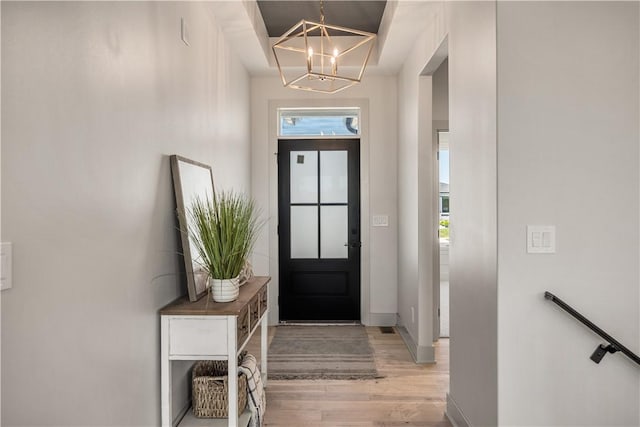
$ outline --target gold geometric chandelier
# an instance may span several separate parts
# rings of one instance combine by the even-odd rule
[[[376,34],[343,27],[325,24],[323,0],[320,0],[320,23],[309,21],[304,19],[297,23],[277,40],[272,47],[278,69],[284,86],[296,89],[327,93],[336,93],[360,82],[372,51]]]

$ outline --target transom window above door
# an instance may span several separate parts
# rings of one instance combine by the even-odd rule
[[[338,136],[343,137],[356,137],[360,135],[360,108],[280,108],[278,111],[278,136],[283,137],[334,137]]]

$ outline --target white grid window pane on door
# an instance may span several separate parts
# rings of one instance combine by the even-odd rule
[[[348,155],[347,151],[321,151],[320,156],[321,198],[321,203],[348,203]]]
[[[318,210],[317,206],[291,206],[290,219],[291,234],[290,238],[291,242],[291,259],[318,258]]]
[[[321,206],[321,258],[326,259],[330,258],[333,259],[344,259],[348,258],[348,225],[348,206],[345,205],[341,206]]]
[[[317,203],[318,199],[318,151],[290,151],[290,199],[291,203]]]

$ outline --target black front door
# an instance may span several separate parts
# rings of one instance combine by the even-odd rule
[[[332,139],[328,140],[280,140],[278,152],[279,194],[279,299],[280,321],[347,321],[360,320],[360,167],[358,139]]]

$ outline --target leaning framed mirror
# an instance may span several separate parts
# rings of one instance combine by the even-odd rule
[[[208,273],[201,267],[200,258],[195,244],[188,234],[190,217],[189,212],[193,202],[197,198],[204,200],[214,198],[214,192],[213,176],[211,166],[176,155],[172,155],[170,159],[177,213],[178,223],[181,239],[181,252],[184,259],[187,289],[190,301],[196,301],[207,292]]]

